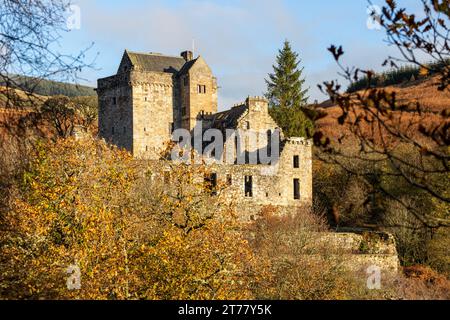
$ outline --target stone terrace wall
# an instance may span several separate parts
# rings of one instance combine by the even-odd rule
[[[349,270],[357,272],[365,272],[369,266],[376,266],[380,268],[383,273],[394,275],[399,271],[400,262],[397,253],[395,239],[391,234],[379,232],[365,232],[361,233],[327,233],[320,237],[321,241],[331,243],[348,257],[344,261],[344,267]]]

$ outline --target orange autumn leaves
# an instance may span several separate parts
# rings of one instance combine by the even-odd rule
[[[171,185],[163,184],[162,164],[137,162],[128,153],[108,147],[105,143],[91,139],[76,140],[67,139],[52,143],[38,145],[27,169],[19,178],[11,195],[11,209],[2,220],[1,243],[1,296],[10,298],[47,299],[243,299],[252,297],[250,288],[258,278],[253,275],[262,272],[229,207],[219,205],[221,197],[212,197],[187,182]],[[68,290],[67,283],[69,266],[77,266],[81,273],[81,290]],[[187,177],[205,168],[171,167],[172,174]],[[181,223],[176,221],[175,208],[182,216]],[[211,215],[211,208],[226,208],[218,210]]]

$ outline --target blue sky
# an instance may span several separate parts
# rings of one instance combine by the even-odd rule
[[[247,95],[262,95],[266,88],[264,80],[272,69],[276,54],[285,39],[289,40],[302,59],[307,85],[310,89],[311,102],[316,99],[320,101],[326,99],[317,88],[317,83],[338,78],[336,65],[326,48],[331,44],[344,45],[346,64],[381,70],[381,64],[389,54],[395,55],[396,51],[385,44],[383,31],[372,30],[367,27],[367,0],[294,0],[290,1],[262,0],[80,0],[73,0],[81,8],[81,27],[63,35],[61,46],[62,50],[74,53],[94,42],[94,46],[87,55],[88,60],[98,54],[94,69],[84,70],[81,74],[87,84],[96,85],[96,79],[115,74],[124,49],[146,52],[157,52],[177,56],[181,51],[192,48],[192,40],[195,39],[195,53],[203,56],[210,65],[218,79],[219,87],[219,110],[227,109],[235,103],[244,100]],[[420,8],[420,0],[403,0],[398,3],[414,9]],[[373,0],[373,4],[381,4],[382,0]]]

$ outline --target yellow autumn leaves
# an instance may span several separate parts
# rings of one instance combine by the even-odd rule
[[[13,205],[3,221],[1,256],[2,297],[26,299],[228,299],[251,298],[250,287],[253,280],[248,271],[258,267],[247,242],[237,227],[237,223],[228,206],[221,205],[222,197],[213,197],[203,192],[200,181],[196,183],[189,177],[203,175],[206,169],[157,163],[144,163],[133,160],[128,153],[108,147],[105,143],[91,139],[80,140],[68,139],[48,144],[38,144],[29,165],[16,186],[18,195],[13,200]],[[81,290],[69,290],[66,284],[68,276],[65,269],[72,265],[79,267],[81,274]],[[170,169],[172,184],[163,182],[164,172]]]

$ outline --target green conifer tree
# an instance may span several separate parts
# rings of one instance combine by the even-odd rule
[[[304,89],[305,80],[302,76],[304,68],[299,68],[300,60],[297,53],[292,50],[289,41],[286,40],[276,59],[276,66],[273,65],[274,73],[268,75],[270,79],[266,80],[267,86],[267,92],[266,96],[269,101],[271,115],[287,136],[308,137],[312,136],[314,129],[314,124],[306,115],[303,110],[307,103],[308,99],[308,89]]]

